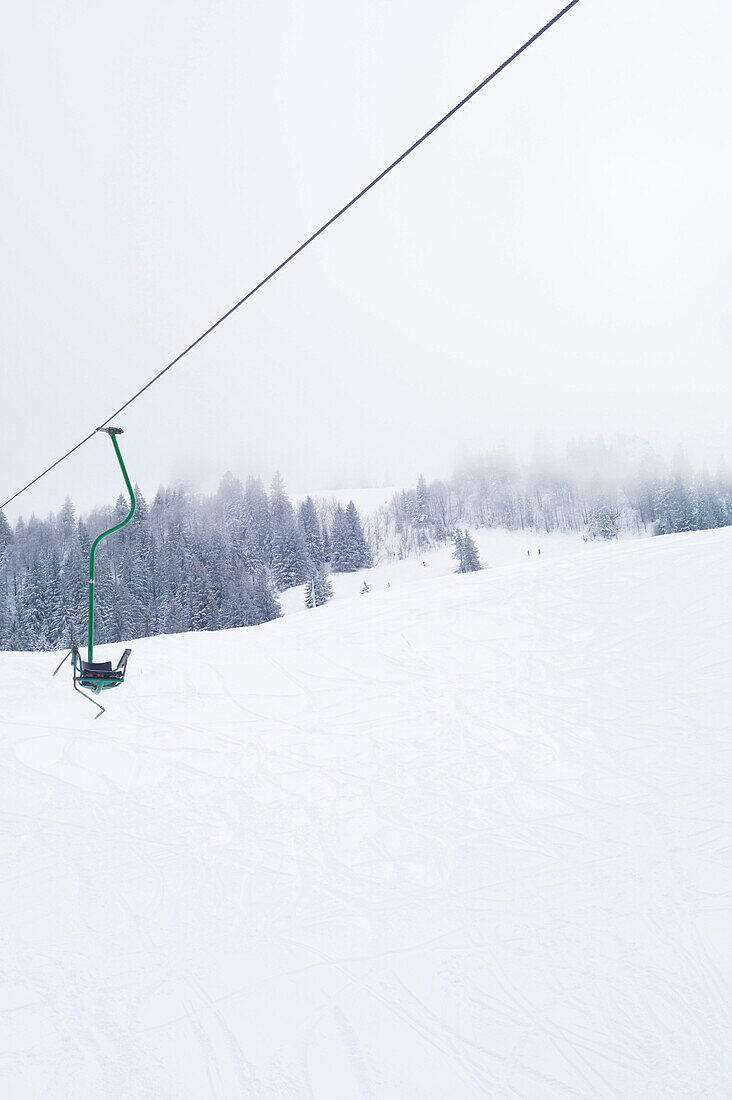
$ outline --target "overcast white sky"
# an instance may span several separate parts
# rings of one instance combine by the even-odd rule
[[[209,489],[227,467],[242,475],[281,467],[294,491],[356,480],[448,475],[459,448],[530,447],[537,432],[561,445],[573,434],[637,432],[663,448],[680,439],[697,460],[730,456],[730,42],[732,8],[719,0],[684,5],[679,0],[583,0],[567,17],[330,231],[120,418],[130,470],[146,492],[179,475]],[[0,51],[4,289],[0,304],[3,399],[0,423],[0,500],[106,417],[560,7],[545,0],[393,0],[300,2],[29,0],[6,11]],[[11,518],[56,509],[68,493],[82,508],[117,496],[120,482],[108,442],[93,440],[8,512]]]

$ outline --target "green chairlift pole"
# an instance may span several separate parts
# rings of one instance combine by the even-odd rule
[[[136,505],[135,496],[120,450],[117,440],[117,436],[123,433],[121,428],[108,427],[97,430],[105,432],[110,436],[121,469],[131,502],[129,514],[123,521],[103,532],[96,538],[91,546],[89,564],[89,594],[87,658],[89,664],[93,662],[93,624],[94,602],[95,564],[95,554],[98,544],[109,535],[127,525],[133,517]]]

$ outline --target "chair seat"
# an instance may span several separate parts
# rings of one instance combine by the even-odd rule
[[[111,661],[95,662],[84,661],[81,657],[77,646],[72,647],[74,676],[74,685],[86,688],[96,695],[105,690],[119,686],[124,682],[128,658],[131,652],[129,648],[125,650],[116,667],[112,665]]]
[[[79,681],[82,685],[96,690],[116,686],[124,681],[125,666],[113,669],[111,662],[86,662],[80,661]]]

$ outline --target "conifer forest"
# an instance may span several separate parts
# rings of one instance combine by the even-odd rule
[[[99,644],[154,635],[257,625],[281,615],[278,593],[302,584],[306,607],[318,606],[333,595],[327,574],[358,571],[380,561],[417,555],[434,545],[453,541],[458,572],[471,571],[482,566],[466,526],[574,532],[589,540],[714,528],[732,524],[732,477],[727,469],[694,471],[681,454],[668,466],[645,444],[630,440],[609,445],[601,441],[572,443],[561,460],[545,449],[524,465],[501,449],[464,461],[449,481],[419,479],[415,488],[396,491],[389,504],[362,518],[352,501],[346,506],[324,496],[293,504],[279,474],[266,491],[261,479],[251,477],[244,483],[227,473],[213,496],[197,495],[183,487],[160,488],[150,504],[137,488],[137,510],[132,522],[105,545],[97,560],[95,633]],[[89,545],[99,532],[125,515],[129,506],[121,496],[115,507],[78,517],[70,499],[55,516],[18,520],[13,528],[0,512],[0,650],[60,650],[86,638]]]

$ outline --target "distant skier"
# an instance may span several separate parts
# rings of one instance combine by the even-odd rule
[[[541,550],[542,549],[538,548],[538,556],[541,556]]]
[[[427,568],[426,567],[426,563],[424,560],[422,563],[423,567]]]
[[[530,556],[530,549],[527,549],[527,556]]]

